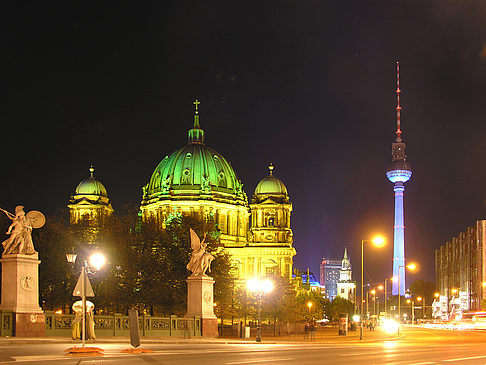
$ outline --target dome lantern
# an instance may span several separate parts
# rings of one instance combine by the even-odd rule
[[[198,107],[200,103],[197,99],[196,99],[194,103],[195,107],[195,111],[193,128],[188,131],[188,139],[189,144],[204,144],[204,132],[200,127],[199,120]]]

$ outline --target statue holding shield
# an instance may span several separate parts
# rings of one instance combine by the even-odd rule
[[[2,242],[4,249],[3,255],[14,254],[32,255],[37,253],[34,248],[32,237],[32,228],[41,228],[45,223],[45,217],[41,212],[35,211],[30,211],[29,213],[25,214],[23,206],[17,206],[15,209],[15,215],[5,210],[0,208],[12,222],[6,233],[11,236],[9,238]]]

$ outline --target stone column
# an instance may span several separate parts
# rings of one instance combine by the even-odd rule
[[[33,255],[14,254],[4,255],[0,261],[2,265],[2,281],[1,304],[0,309],[13,312],[14,323],[13,332],[16,337],[28,337],[45,336],[45,316],[39,304],[38,266],[40,263],[37,252]]]
[[[213,298],[213,291],[214,281],[211,277],[205,276],[190,276],[186,281],[188,286],[187,309],[186,317],[191,317],[198,316],[201,318],[202,328],[202,337],[218,337],[218,327],[217,318],[214,313]]]

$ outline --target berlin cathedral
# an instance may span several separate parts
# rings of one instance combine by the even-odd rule
[[[296,253],[293,244],[293,237],[290,221],[292,207],[286,187],[283,182],[273,174],[274,166],[270,164],[269,175],[262,179],[256,187],[250,203],[235,172],[225,157],[204,143],[204,130],[200,127],[198,107],[197,99],[193,127],[188,132],[188,143],[162,159],[153,172],[149,181],[142,189],[143,193],[140,206],[141,219],[155,218],[163,230],[166,221],[174,214],[192,215],[202,220],[213,216],[221,233],[220,240],[231,257],[233,265],[237,270],[239,279],[261,278],[274,273],[279,273],[290,280],[292,275],[293,257]],[[90,167],[90,176],[82,181],[76,188],[69,202],[70,220],[73,224],[88,215],[90,219],[100,222],[113,211],[107,191],[103,184],[94,177],[94,169]]]

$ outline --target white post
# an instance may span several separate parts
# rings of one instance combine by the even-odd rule
[[[85,272],[85,265],[82,266],[81,274],[81,278],[82,290],[81,294],[82,298],[82,347],[85,347],[85,332],[86,328],[85,324],[86,324],[85,320],[86,312],[86,293]]]

